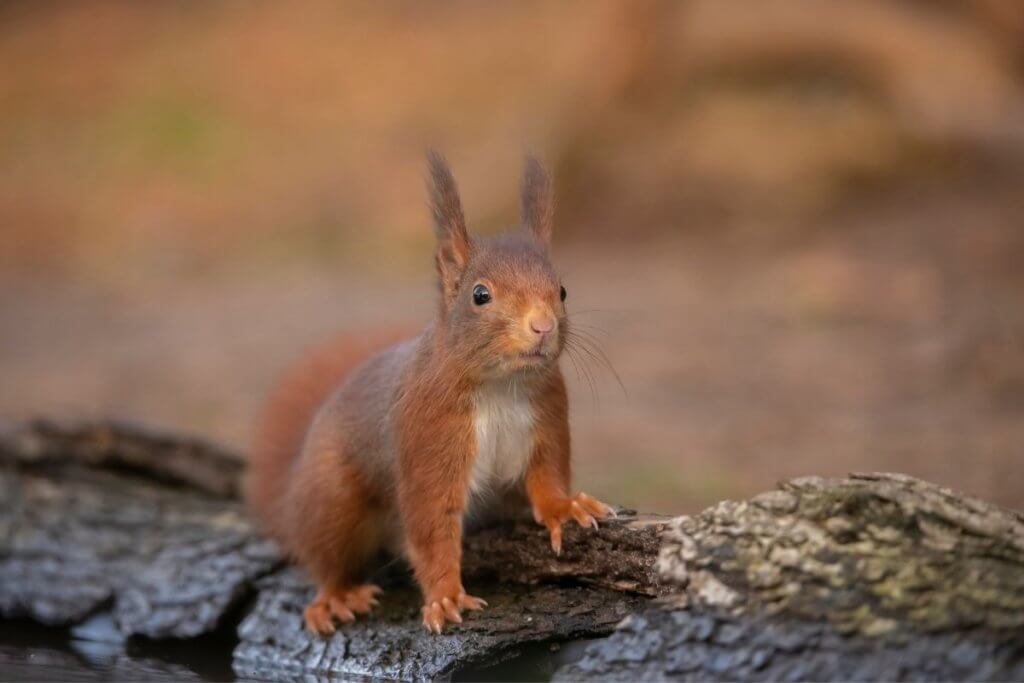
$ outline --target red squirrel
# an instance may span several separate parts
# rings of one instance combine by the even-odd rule
[[[437,242],[435,256],[441,299],[433,320],[418,336],[395,343],[375,354],[338,342],[307,357],[269,399],[251,456],[245,495],[260,524],[313,579],[319,590],[303,612],[307,629],[324,635],[334,632],[336,622],[347,622],[377,605],[378,586],[361,582],[369,561],[382,549],[405,554],[423,594],[422,622],[429,631],[440,633],[447,622],[461,623],[463,610],[481,610],[487,602],[467,594],[460,577],[463,523],[509,492],[525,496],[537,522],[547,527],[554,553],[561,553],[562,524],[572,519],[585,528],[614,513],[610,507],[590,496],[572,492],[567,390],[558,362],[570,334],[565,302],[567,293],[549,259],[553,214],[551,178],[539,162],[528,158],[522,184],[522,227],[492,238],[469,236],[454,176],[441,155],[428,154],[430,199]]]

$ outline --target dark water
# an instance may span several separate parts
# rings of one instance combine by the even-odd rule
[[[231,657],[236,641],[231,629],[193,639],[155,641],[136,638],[125,640],[117,631],[108,614],[98,615],[71,629],[48,627],[27,621],[0,621],[0,681],[237,681],[231,666]],[[579,660],[588,641],[576,641],[568,643],[539,643],[520,648],[500,663],[484,667],[469,667],[454,674],[453,681],[548,681],[559,666]]]
[[[487,667],[469,667],[453,674],[452,681],[550,681],[555,671],[562,666],[578,661],[583,655],[586,647],[592,641],[588,639],[560,643],[542,642],[519,648],[515,654],[506,661]]]
[[[235,642],[230,634],[214,634],[193,639],[153,641],[135,638],[126,640],[118,634],[108,615],[99,615],[72,629],[53,628],[26,621],[0,621],[0,680],[66,681],[127,680],[163,681],[182,680],[230,681],[235,679],[231,666],[231,655]]]

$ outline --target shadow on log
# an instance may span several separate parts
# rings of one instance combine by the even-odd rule
[[[562,680],[1024,679],[1024,522],[1020,515],[912,478],[895,475],[857,475],[841,479],[800,478],[746,502],[723,502],[693,517],[623,516],[597,530],[568,529],[562,557],[552,555],[544,531],[528,521],[483,530],[466,540],[465,582],[491,606],[440,636],[428,636],[419,623],[419,598],[404,572],[390,566],[377,577],[388,588],[378,613],[343,628],[331,638],[312,636],[302,629],[301,612],[313,589],[298,570],[283,565],[273,545],[255,535],[236,496],[242,465],[228,453],[198,441],[155,435],[118,425],[64,427],[39,422],[2,438],[0,451],[0,615],[58,625],[108,618],[121,637],[191,638],[227,629],[236,633],[232,666],[239,677],[266,678],[337,675],[416,680],[450,676],[464,667],[501,661],[531,643],[606,636],[588,645],[582,657],[555,673]]]

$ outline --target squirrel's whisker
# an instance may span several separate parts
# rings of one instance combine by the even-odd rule
[[[567,341],[571,341],[576,345],[580,352],[587,354],[592,360],[606,369],[613,376],[625,395],[628,396],[628,392],[619,374],[604,351],[601,347],[598,341],[584,332],[571,329],[567,331]]]

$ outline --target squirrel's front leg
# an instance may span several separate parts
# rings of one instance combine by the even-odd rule
[[[431,421],[429,433],[405,435],[400,456],[399,504],[406,536],[407,554],[424,597],[423,623],[431,632],[440,633],[446,621],[462,623],[461,610],[480,610],[486,605],[485,601],[467,594],[461,582],[462,520],[465,508],[474,446],[469,418]]]
[[[572,518],[581,526],[597,528],[597,520],[616,515],[611,507],[582,492],[571,494],[571,475],[570,438],[564,381],[558,376],[544,396],[538,414],[533,443],[533,449],[526,474],[526,490],[535,520],[549,529],[552,548],[556,554],[561,554],[562,542],[562,524]]]

